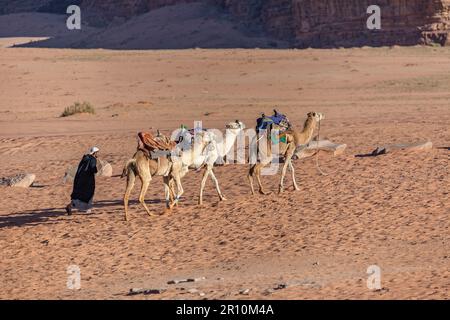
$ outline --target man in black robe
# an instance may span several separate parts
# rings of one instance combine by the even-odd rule
[[[90,213],[93,206],[93,199],[95,191],[95,175],[97,172],[97,159],[99,148],[94,147],[90,149],[88,154],[84,155],[78,166],[77,172],[74,180],[73,191],[71,195],[71,202],[66,208],[67,214],[71,216],[73,208]]]

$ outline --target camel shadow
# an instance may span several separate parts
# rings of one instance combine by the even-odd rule
[[[68,217],[65,208],[44,208],[46,209],[29,210],[19,213],[14,213],[0,216],[0,229],[10,227],[33,226],[48,224],[54,224],[63,220],[62,217]],[[123,207],[123,200],[101,200],[103,201],[94,202],[94,207],[91,214],[80,211],[74,210],[73,215],[83,215],[90,216],[95,215],[99,212],[95,209],[100,209],[109,208],[117,206]],[[146,200],[146,204],[159,204],[163,202],[161,199],[153,199],[151,200]],[[130,200],[129,205],[140,205],[140,203],[136,200]]]
[[[60,217],[67,214],[66,213],[64,208],[48,208],[46,209],[32,210],[26,211],[22,213],[16,213],[5,215],[0,216],[0,228],[14,227],[29,226],[34,226],[44,224],[52,224],[58,221],[52,218]]]
[[[94,210],[97,208],[105,208],[113,206],[119,206],[123,207],[123,200],[101,200],[103,201],[94,202]],[[164,202],[160,199],[146,199],[145,202],[147,204],[160,204]],[[129,205],[140,205],[139,201],[137,200],[129,200]]]

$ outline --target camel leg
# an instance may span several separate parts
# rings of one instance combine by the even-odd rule
[[[171,178],[167,176],[164,176],[163,178],[164,190],[165,195],[166,209],[170,208],[170,203],[173,202],[173,195],[170,185],[171,187]]]
[[[125,194],[123,199],[124,203],[125,213],[125,220],[128,221],[128,209],[129,197],[132,190],[134,186],[136,177],[135,178],[135,173],[131,170],[129,170],[127,174],[127,184]]]
[[[265,192],[263,186],[262,187],[261,176],[261,169],[266,165],[264,164],[260,163],[255,166],[255,172],[257,180],[259,187],[259,193],[265,195],[267,195],[271,193],[272,192]]]
[[[295,145],[293,144],[289,144],[285,154],[285,161],[282,170],[279,188],[279,193],[281,194],[284,190],[284,179],[287,171],[288,165],[293,171],[292,163],[291,165],[293,155],[295,151]],[[295,184],[295,180],[294,178],[294,182]]]
[[[281,194],[284,190],[284,180],[286,173],[290,160],[291,159],[286,159],[282,169],[280,182],[279,187],[279,194]]]
[[[156,216],[155,214],[151,213],[145,202],[145,195],[148,189],[149,185],[151,181],[151,176],[147,176],[149,177],[140,177],[142,182],[140,195],[139,197],[139,201],[142,205],[150,217],[151,216]]]
[[[172,205],[172,207],[178,204],[179,201],[181,197],[184,193],[184,189],[183,189],[181,181],[181,177],[179,173],[178,173],[174,175],[174,180],[176,184],[177,189],[177,193],[174,201]],[[173,181],[172,184],[172,190],[174,189],[173,185]]]
[[[253,183],[253,179],[254,169],[255,167],[256,166],[252,165],[247,176],[251,190],[252,195],[255,195],[254,187]]]
[[[207,168],[203,176],[201,183],[200,191],[198,204],[201,205],[203,204],[203,192],[206,182],[207,179],[210,173],[210,169],[208,168]]]
[[[294,190],[296,191],[300,190],[297,184],[295,176],[295,171],[292,161],[292,159],[289,163],[289,167],[291,171],[293,183]]]
[[[210,172],[212,180],[215,184],[216,189],[220,199],[220,201],[225,201],[226,199],[222,193],[220,189],[218,181],[214,173],[212,167]]]
[[[175,191],[174,187],[175,188],[174,180],[172,177],[169,182],[170,199],[171,203],[174,203],[175,206],[179,205],[177,204],[179,203],[175,201],[176,197]]]

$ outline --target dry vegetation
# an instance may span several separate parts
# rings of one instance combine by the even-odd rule
[[[61,115],[61,117],[66,117],[71,116],[77,114],[95,114],[95,110],[93,106],[88,102],[82,102],[84,103],[76,102],[74,104],[70,106],[65,108],[64,112]]]

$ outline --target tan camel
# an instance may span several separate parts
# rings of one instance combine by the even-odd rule
[[[278,157],[283,156],[284,160],[279,187],[279,193],[284,192],[284,180],[288,166],[291,171],[294,190],[300,190],[296,182],[294,168],[292,162],[292,157],[299,152],[311,141],[317,121],[318,122],[325,118],[321,113],[313,112],[309,112],[302,131],[291,127],[286,131],[282,133],[278,136],[278,142],[279,149],[277,154],[272,154],[272,143],[270,139],[272,135],[270,131],[268,134],[267,147],[259,149],[259,162],[255,164],[251,164],[248,176],[249,181],[252,194],[255,194],[253,183],[254,175],[256,177],[259,187],[259,191],[262,195],[271,193],[265,192],[261,182],[261,170],[271,162],[276,155]],[[285,137],[285,142],[281,142],[281,137]],[[256,139],[252,142],[255,147]]]
[[[202,181],[200,189],[199,204],[202,204],[203,192],[207,178],[210,176],[215,184],[220,200],[225,200],[213,171],[214,164],[220,157],[224,157],[231,149],[234,144],[239,133],[246,127],[242,122],[237,120],[226,126],[226,132],[224,140],[216,134],[212,132],[203,131],[198,133],[193,145],[186,150],[180,151],[178,156],[165,157],[161,157],[155,160],[149,159],[143,151],[138,151],[126,164],[122,176],[127,176],[127,185],[124,197],[125,214],[125,218],[128,222],[128,207],[129,197],[135,183],[137,175],[142,182],[139,200],[149,215],[153,216],[145,203],[145,195],[153,176],[163,176],[166,204],[166,209],[172,209],[178,202],[184,191],[180,180],[185,176],[190,168],[199,169],[205,166],[206,168]],[[177,193],[175,197],[174,187],[175,183],[177,188]]]
[[[139,201],[150,216],[155,216],[155,214],[151,213],[145,202],[145,196],[153,176],[162,176],[164,185],[166,205],[166,209],[172,209],[177,203],[183,193],[181,180],[188,171],[178,157],[168,157],[162,156],[152,160],[143,150],[138,150],[134,155],[132,159],[128,160],[123,170],[122,177],[127,177],[127,183],[124,198],[125,216],[125,220],[128,221],[128,209],[129,197],[138,176],[141,181],[141,187]],[[181,151],[181,157],[196,158],[200,156],[203,151],[210,142],[210,136],[203,133],[199,133],[198,138],[194,140],[193,147],[185,151]],[[175,197],[174,187],[175,183],[177,187],[177,193]]]

